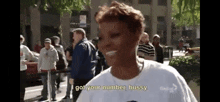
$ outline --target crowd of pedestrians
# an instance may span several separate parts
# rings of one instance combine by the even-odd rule
[[[157,33],[153,37],[153,42],[151,43],[149,39],[149,35],[144,31],[144,18],[141,12],[126,4],[113,1],[109,7],[103,5],[94,17],[99,26],[100,33],[96,39],[93,39],[91,43],[87,38],[85,30],[81,28],[77,28],[72,31],[72,36],[73,36],[71,44],[65,50],[60,43],[60,38],[57,36],[50,37],[45,39],[43,49],[39,41],[33,49],[41,54],[38,59],[38,73],[47,73],[41,75],[43,86],[41,94],[42,98],[38,101],[43,101],[48,99],[48,93],[47,72],[51,70],[51,77],[50,81],[52,101],[56,101],[56,91],[59,92],[60,84],[62,77],[62,73],[56,73],[56,71],[63,70],[71,70],[67,74],[67,85],[66,94],[62,99],[70,99],[70,94],[72,90],[73,102],[97,102],[101,100],[101,102],[142,102],[148,100],[152,102],[157,102],[161,101],[168,102],[197,102],[192,92],[181,75],[171,67],[160,64],[163,63],[163,49],[160,43],[160,37]],[[25,82],[27,66],[30,60],[34,58],[32,53],[27,46],[23,45],[24,38],[21,34],[20,39],[20,85],[21,83],[20,92],[20,98],[21,102],[24,102]],[[141,91],[133,90],[128,90],[124,91],[118,90],[111,91],[105,90],[92,91],[78,90],[74,87],[86,85],[91,86],[100,86],[119,85],[128,87],[128,85],[140,85],[149,87],[148,91]],[[163,92],[164,90],[160,87],[177,87],[175,96],[172,92]]]
[[[60,75],[64,73],[56,73],[56,71],[63,70],[69,70],[72,72],[67,72],[67,85],[66,94],[64,98],[62,99],[70,99],[70,94],[72,90],[72,94],[74,102],[75,102],[81,91],[81,90],[77,91],[73,88],[71,87],[79,86],[83,86],[95,76],[99,74],[102,71],[108,68],[109,67],[107,64],[103,55],[99,50],[98,52],[98,47],[97,45],[98,39],[93,39],[92,43],[87,39],[85,30],[81,28],[78,28],[72,31],[73,37],[71,45],[64,50],[63,46],[59,44],[61,39],[57,36],[53,36],[44,40],[44,47],[41,46],[39,40],[38,42],[34,48],[34,51],[39,52],[38,62],[38,73],[46,73],[41,75],[42,85],[43,83],[43,88],[41,94],[42,98],[39,99],[39,101],[44,101],[48,99],[48,93],[47,72],[51,70],[51,80],[50,78],[52,101],[56,101],[56,90],[58,94],[59,93],[60,83],[62,79],[62,75]],[[20,73],[21,78],[20,81],[21,86],[20,91],[21,102],[25,101],[24,100],[25,90],[25,84],[27,65],[29,61],[33,57],[34,57],[32,53],[28,48],[27,46],[21,44],[24,42],[24,38],[21,34],[20,40],[21,42],[20,51],[20,62],[21,60],[20,68],[21,72]],[[24,60],[27,59],[29,60]]]
[[[157,34],[156,33],[153,37],[153,42],[152,44],[149,40],[149,36],[146,32],[142,32],[144,33],[142,34],[139,42],[137,55],[141,58],[148,60],[153,60],[158,62],[163,63],[163,58],[164,60],[163,53],[163,49],[161,45],[160,44],[160,36]]]
[[[156,61],[148,60],[144,60],[143,58],[148,58],[155,59],[153,58],[152,47],[146,40],[142,43],[148,46],[145,46],[152,48],[142,52],[147,53],[139,56],[143,57],[141,58],[137,57],[138,46],[140,38],[144,31],[144,16],[140,11],[135,9],[131,6],[119,2],[113,1],[109,7],[105,5],[101,6],[95,17],[97,23],[98,23],[100,32],[98,36],[99,36],[98,48],[104,55],[106,59],[107,63],[110,67],[87,83],[86,86],[101,86],[101,89],[97,90],[82,90],[82,91],[77,100],[77,102],[197,102],[191,90],[184,79],[173,67],[162,64],[157,62],[161,62],[161,47],[159,43],[160,38],[158,35],[154,36],[154,41],[152,45],[154,45],[156,54]],[[144,56],[148,54],[148,57]]]
[[[33,54],[27,46],[23,45],[23,43],[25,40],[25,39],[21,34],[20,37],[20,102],[24,102],[25,91],[26,83],[26,73],[27,67],[26,63],[27,65],[29,61],[33,59],[34,55]]]

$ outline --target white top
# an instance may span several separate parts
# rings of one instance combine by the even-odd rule
[[[170,66],[158,63],[154,61],[146,60],[144,60],[144,65],[143,69],[138,76],[129,80],[122,80],[115,77],[110,73],[111,68],[108,69],[104,71],[95,77],[90,81],[87,83],[85,87],[75,87],[76,89],[79,88],[84,88],[84,90],[83,90],[78,98],[77,102],[197,102],[197,101],[188,85],[187,84],[185,80],[177,71],[177,70]]]
[[[58,54],[55,48],[51,45],[50,44],[50,49],[47,50],[45,47],[41,49],[39,58],[38,63],[38,72],[40,69],[45,70],[49,70],[53,68],[57,69],[56,68],[56,61],[60,60],[59,59]]]
[[[20,56],[20,71],[28,70],[27,69],[27,65],[22,63],[22,61],[24,61],[26,59],[31,59],[33,56],[32,52],[30,51],[28,47],[24,45],[20,45],[20,53],[24,53],[22,54],[24,55]]]

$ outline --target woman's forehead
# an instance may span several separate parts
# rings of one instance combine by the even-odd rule
[[[114,22],[104,22],[99,24],[99,29],[100,31],[104,30],[108,30],[112,31],[117,30],[123,31],[124,29],[128,29],[126,24],[124,22],[116,21]]]

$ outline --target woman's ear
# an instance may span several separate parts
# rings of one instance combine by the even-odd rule
[[[135,35],[137,36],[138,42],[137,41],[138,45],[141,40],[143,34],[138,31],[137,31]]]

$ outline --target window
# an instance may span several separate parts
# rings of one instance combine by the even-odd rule
[[[148,15],[144,15],[145,20],[146,28],[150,28],[151,22],[150,17]]]
[[[157,19],[158,22],[157,27],[158,30],[166,30],[166,26],[165,17],[163,16],[158,16]]]
[[[151,1],[153,0],[138,0],[138,3],[141,4],[151,4]]]
[[[145,33],[146,31],[149,35],[151,33],[151,29],[150,26],[151,28],[151,23],[150,16],[146,15],[144,15],[145,19],[146,28],[145,29]]]
[[[167,0],[158,0],[158,5],[161,6],[167,6]]]
[[[157,23],[158,21],[157,26],[157,34],[159,34],[161,38],[160,40],[161,44],[166,44],[167,38],[167,28],[165,18],[164,16],[158,16],[157,19]]]
[[[122,2],[127,3],[131,3],[132,5],[132,0],[121,0]]]

